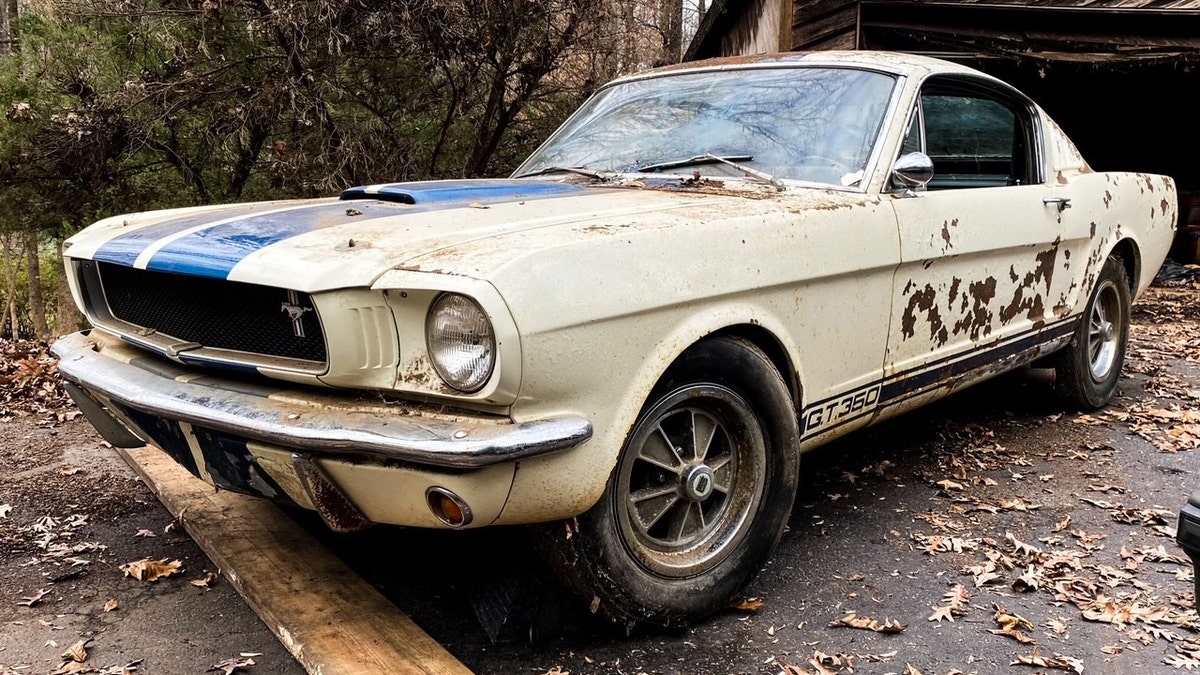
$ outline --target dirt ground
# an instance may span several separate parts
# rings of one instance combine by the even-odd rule
[[[1107,409],[1087,416],[1065,412],[1053,394],[1049,371],[1026,370],[974,387],[940,403],[805,455],[799,498],[780,548],[737,606],[683,632],[624,635],[596,621],[551,586],[522,529],[433,533],[380,526],[354,535],[331,535],[304,513],[295,516],[468,666],[481,675],[808,673],[1169,673],[1200,670],[1200,641],[1190,565],[1173,539],[1177,511],[1200,482],[1200,287],[1156,288],[1136,306],[1129,358],[1116,400]],[[135,662],[139,673],[199,673],[226,659],[255,660],[240,673],[293,673],[300,669],[226,583],[194,586],[212,566],[181,531],[164,532],[171,518],[83,422],[45,405],[45,412],[0,411],[0,674],[53,672],[73,643],[91,637],[84,666],[119,668]],[[125,577],[118,566],[141,558],[181,560],[182,571],[153,583]],[[29,607],[17,603],[49,590]]]
[[[53,372],[44,353],[15,353],[12,343],[3,346],[6,365],[0,373],[5,395],[0,404],[0,675],[99,672],[111,675],[129,673],[202,673],[216,665],[255,662],[238,672],[299,674],[305,672],[228,584],[205,576],[216,569],[134,474],[53,387]],[[146,559],[180,563],[178,571],[152,582],[129,577],[120,566]],[[81,662],[65,654],[82,641]],[[27,361],[23,372],[14,361]]]

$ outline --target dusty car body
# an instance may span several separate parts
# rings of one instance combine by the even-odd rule
[[[57,341],[60,370],[89,419],[114,445],[157,444],[193,473],[216,486],[316,509],[335,530],[379,523],[441,528],[538,523],[556,570],[596,610],[624,623],[678,624],[723,607],[771,554],[792,509],[801,452],[1012,368],[1049,356],[1069,405],[1090,409],[1108,402],[1122,366],[1131,300],[1148,286],[1171,242],[1176,216],[1175,184],[1166,176],[1094,172],[1040,107],[1002,82],[949,62],[884,53],[828,52],[704,62],[627,77],[603,88],[509,179],[388,184],[353,188],[331,199],[210,206],[107,218],[72,238],[65,253],[73,294],[95,328]]]

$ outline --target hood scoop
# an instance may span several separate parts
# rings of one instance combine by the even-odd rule
[[[372,185],[349,188],[341,193],[340,200],[376,200],[413,205],[485,205],[562,196],[580,193],[586,189],[582,186],[546,181],[523,179],[487,179],[483,180],[441,180]]]

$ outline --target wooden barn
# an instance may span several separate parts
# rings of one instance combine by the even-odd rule
[[[1086,159],[1097,169],[1125,169],[1157,172],[1175,176],[1183,195],[1182,218],[1200,217],[1200,197],[1187,193],[1200,193],[1200,113],[1192,97],[1200,90],[1200,0],[714,0],[686,53],[685,61],[713,56],[828,49],[882,49],[924,54],[966,63],[1010,82],[1037,100],[1079,145]]]

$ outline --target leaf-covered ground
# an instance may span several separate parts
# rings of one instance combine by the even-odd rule
[[[171,517],[148,490],[80,416],[64,392],[46,343],[35,341],[0,341],[0,675],[175,673],[229,672],[298,674],[303,671],[229,585],[218,582],[210,562],[186,535],[172,527]]]
[[[519,552],[527,543],[519,530],[461,533],[420,533],[381,528],[350,538],[328,538],[345,557],[477,673],[765,674],[899,673],[1164,673],[1200,670],[1200,645],[1190,564],[1173,539],[1178,510],[1200,482],[1200,411],[1200,290],[1189,286],[1152,289],[1136,306],[1129,359],[1114,403],[1096,414],[1068,414],[1054,395],[1050,371],[1026,370],[974,387],[932,406],[806,455],[800,492],[786,537],[771,562],[731,610],[678,634],[613,635],[549,591],[536,556]],[[481,614],[499,641],[494,645],[475,619]]]
[[[474,671],[484,674],[813,674],[1168,673],[1200,671],[1200,645],[1191,566],[1173,540],[1177,511],[1200,482],[1200,287],[1154,288],[1136,305],[1129,357],[1115,403],[1095,414],[1064,413],[1047,371],[1025,370],[967,390],[935,405],[807,454],[800,491],[783,543],[765,569],[730,610],[681,632],[620,635],[599,624],[549,583],[520,528],[446,533],[380,527],[349,537],[312,530]],[[189,625],[197,657],[178,656],[167,671],[299,672],[270,643],[213,652],[230,641],[215,626],[257,621],[182,533],[163,533],[171,519],[120,465],[92,464],[103,449],[53,387],[52,367],[39,348],[20,347],[0,368],[0,377],[20,377],[20,396],[6,395],[0,452],[0,580],[9,609],[0,609],[0,674],[16,665],[12,640],[38,635],[40,660],[21,672],[148,667],[159,653],[128,635],[151,640],[170,632],[169,622],[142,619],[170,603],[171,621]]]

